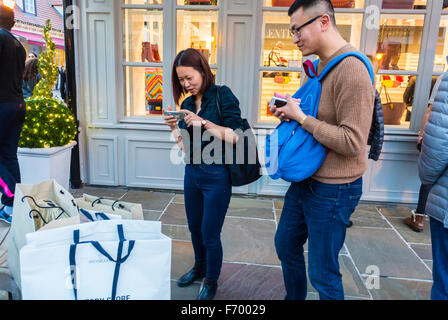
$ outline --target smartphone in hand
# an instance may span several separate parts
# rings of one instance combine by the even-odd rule
[[[167,110],[169,111],[164,111],[164,115],[167,116],[171,116],[179,120],[183,120],[185,117],[185,113],[180,112],[176,111],[171,111]]]
[[[285,99],[280,98],[276,97],[273,97],[269,105],[271,108],[275,106],[275,107],[279,108],[283,107],[287,104],[287,100]]]

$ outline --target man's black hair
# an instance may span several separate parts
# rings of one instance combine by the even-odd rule
[[[330,17],[331,22],[336,26],[335,13],[334,8],[330,0],[295,0],[293,4],[291,6],[288,11],[288,15],[290,16],[299,9],[302,8],[305,10],[314,7],[318,5],[323,5],[324,9],[325,7],[325,12],[321,12],[328,14]]]

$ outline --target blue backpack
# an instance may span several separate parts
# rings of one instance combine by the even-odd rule
[[[265,160],[267,172],[271,178],[276,180],[280,178],[289,182],[300,182],[312,176],[321,166],[326,158],[327,152],[326,148],[320,143],[296,121],[282,121],[277,127],[272,134],[266,137]],[[320,60],[316,60],[313,64],[304,64],[304,69],[308,76],[307,82],[294,94],[293,98],[301,99],[300,107],[306,115],[316,117],[320,100],[322,87],[321,82],[331,69],[341,61],[348,56],[355,56],[365,63],[374,84],[374,74],[370,60],[360,52],[348,52],[337,57],[330,61],[318,77],[316,70]],[[309,72],[310,68],[314,75]]]

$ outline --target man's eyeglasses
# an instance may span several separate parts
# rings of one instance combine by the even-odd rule
[[[291,36],[297,36],[299,39],[301,34],[300,31],[300,30],[308,25],[312,24],[315,21],[323,16],[323,14],[312,19],[298,27],[294,28],[291,28],[290,31]]]

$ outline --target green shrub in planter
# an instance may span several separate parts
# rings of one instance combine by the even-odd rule
[[[19,143],[19,147],[24,148],[48,148],[67,145],[74,139],[77,133],[77,128],[73,113],[63,102],[52,96],[52,88],[54,87],[58,77],[58,69],[54,62],[55,54],[55,45],[50,36],[51,25],[48,19],[44,31],[44,36],[46,44],[46,51],[39,56],[38,69],[41,79],[34,89],[32,97],[26,100],[27,112]]]

